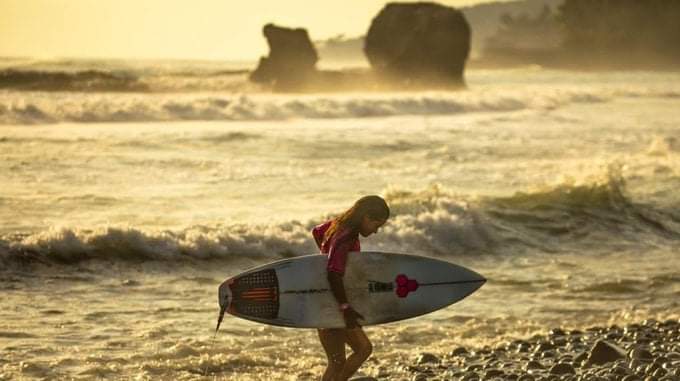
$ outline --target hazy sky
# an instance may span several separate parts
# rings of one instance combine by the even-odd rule
[[[264,24],[272,22],[285,26],[306,27],[314,40],[327,38],[342,33],[349,37],[365,34],[372,18],[387,1],[371,0],[247,0],[243,1],[223,0],[0,0],[0,56],[41,57],[173,58],[206,59],[254,59],[268,52],[261,30]],[[440,3],[456,6],[471,5],[489,0],[444,0]]]

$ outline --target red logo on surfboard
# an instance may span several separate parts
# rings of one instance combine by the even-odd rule
[[[417,280],[413,279],[409,279],[405,274],[400,274],[396,277],[395,281],[397,285],[396,294],[401,298],[405,298],[411,292],[415,292],[418,288],[418,284]]]

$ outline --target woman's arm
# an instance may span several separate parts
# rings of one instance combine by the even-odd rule
[[[330,271],[327,272],[327,276],[332,294],[333,294],[339,305],[348,304],[348,299],[347,301],[346,293],[344,288],[343,275],[339,273]]]
[[[327,275],[331,291],[340,306],[347,305],[347,308],[341,309],[346,326],[348,329],[359,327],[357,319],[364,319],[363,316],[356,311],[349,305],[344,286],[343,275],[339,273],[328,270]]]

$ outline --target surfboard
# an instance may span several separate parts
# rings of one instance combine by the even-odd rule
[[[441,260],[422,256],[377,252],[349,253],[343,280],[348,300],[354,309],[365,317],[358,322],[363,326],[387,323],[419,316],[442,308],[461,300],[475,291],[485,283],[486,279],[472,270]],[[330,290],[326,271],[327,257],[319,253],[282,260],[251,269],[226,280],[219,286],[218,295],[221,313],[218,322],[218,328],[225,311],[230,314],[251,321],[278,326],[302,328],[343,328],[345,324],[337,302]]]

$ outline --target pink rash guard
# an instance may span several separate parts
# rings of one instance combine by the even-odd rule
[[[328,255],[328,263],[326,268],[328,272],[335,272],[344,275],[347,257],[349,252],[360,252],[360,243],[357,232],[353,232],[351,229],[347,228],[336,231],[334,235],[327,241],[323,242],[324,235],[332,223],[332,219],[313,228],[312,233],[317,244],[322,254]]]

